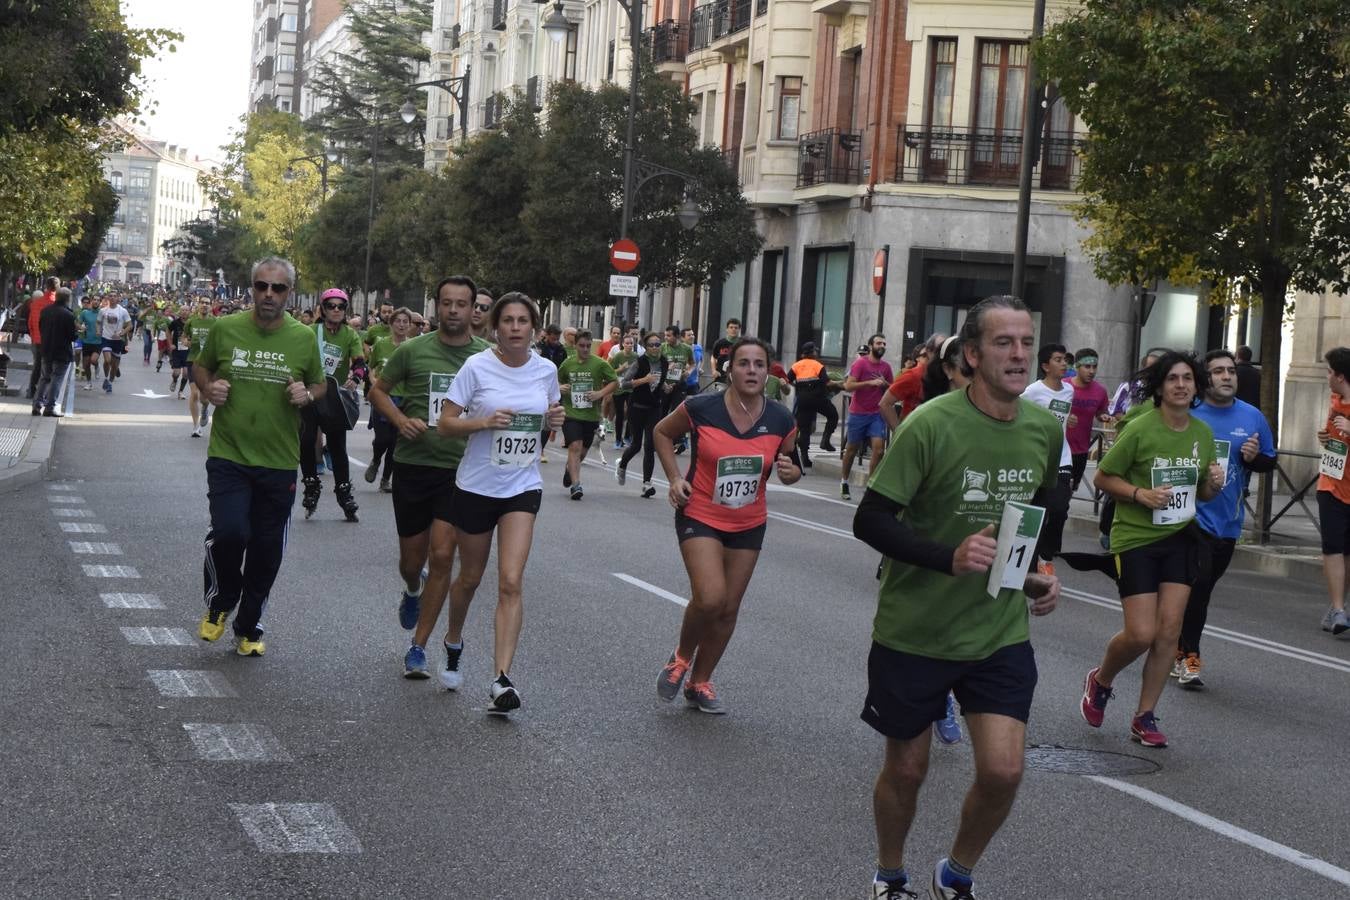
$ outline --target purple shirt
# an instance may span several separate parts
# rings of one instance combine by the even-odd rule
[[[1066,431],[1070,453],[1079,454],[1088,452],[1095,418],[1107,411],[1108,400],[1105,388],[1096,380],[1081,388],[1075,381],[1070,381],[1074,388],[1073,413],[1076,418],[1076,423]]]
[[[892,368],[887,362],[875,361],[869,356],[856,359],[849,373],[850,377],[857,381],[863,382],[881,377],[885,383],[881,386],[861,386],[852,392],[848,413],[865,415],[879,413],[880,400],[893,378]]]

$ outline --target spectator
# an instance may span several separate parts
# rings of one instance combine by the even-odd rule
[[[1236,398],[1260,409],[1261,368],[1252,363],[1252,349],[1248,346],[1244,345],[1238,347],[1235,353],[1238,384]]]
[[[46,336],[39,356],[35,354],[35,367],[40,366],[41,374],[33,399],[32,414],[57,417],[54,407],[63,386],[63,374],[73,359],[73,342],[78,339],[79,333],[73,313],[70,309],[71,291],[65,287],[54,292],[53,302],[45,307],[38,323]]]

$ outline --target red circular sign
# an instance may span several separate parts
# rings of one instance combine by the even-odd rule
[[[624,273],[631,272],[637,268],[641,260],[639,247],[634,241],[625,238],[617,241],[611,246],[609,256],[612,266],[618,271]]]
[[[879,295],[883,293],[885,287],[888,263],[888,249],[881,249],[875,252],[873,263],[872,287],[875,294]]]

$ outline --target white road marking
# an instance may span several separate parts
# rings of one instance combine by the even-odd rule
[[[72,492],[77,489],[72,485],[56,484],[50,484],[46,487],[49,491],[58,492]]]
[[[247,804],[231,803],[230,807],[259,850],[265,853],[361,853],[361,846],[356,837],[342,821],[332,805],[324,803],[277,803]]]
[[[184,628],[147,626],[131,627],[124,626],[120,629],[126,640],[133,645],[158,646],[192,646],[195,642],[193,638]]]
[[[1341,672],[1350,673],[1350,661],[1235,631],[1206,624],[1204,632],[1205,636],[1277,655]],[[1062,594],[1075,600],[1108,609],[1119,611],[1121,607],[1120,602],[1111,598],[1074,589],[1062,588]]]
[[[682,607],[687,607],[688,599],[679,596],[650,583],[624,573],[610,573],[615,577],[650,593],[668,600]]]
[[[1085,776],[1090,780],[1124,793],[1220,835],[1291,863],[1342,885],[1350,886],[1350,872],[1317,858],[1207,814],[1157,793],[1128,782],[1104,776]]]
[[[856,504],[850,501],[845,501],[822,493],[791,485],[783,485],[770,482],[767,486],[770,492],[779,493],[792,493],[808,497],[813,500],[830,503],[856,509]]]
[[[56,517],[75,518],[92,518],[94,515],[93,511],[87,509],[71,508],[53,508],[52,512]]]
[[[854,540],[854,534],[850,531],[837,528],[775,511],[768,511],[768,517],[832,535]]]
[[[246,724],[224,724],[184,723],[183,727],[187,732],[199,757],[207,761],[286,762],[291,760],[290,756],[265,726]]]
[[[139,579],[140,575],[134,567],[126,566],[91,565],[83,564],[82,568],[85,575],[91,577]]]
[[[72,551],[77,554],[102,555],[124,555],[118,543],[67,541]]]
[[[238,696],[221,673],[213,671],[170,669],[168,670],[148,670],[147,675],[164,697],[206,697],[217,698]]]
[[[58,523],[62,531],[68,533],[93,533],[100,534],[107,533],[107,528],[101,524],[89,523],[67,522],[63,521]]]
[[[101,593],[100,597],[107,608],[130,609],[165,609],[164,604],[155,594],[139,593]]]
[[[68,494],[48,494],[47,498],[50,503],[57,504],[82,505],[87,502],[84,498]]]

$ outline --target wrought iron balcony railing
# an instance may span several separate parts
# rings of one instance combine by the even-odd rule
[[[832,128],[803,134],[798,141],[797,187],[802,188],[822,184],[856,184],[860,182],[861,170],[860,166],[862,134]]]
[[[911,129],[902,124],[898,128],[898,141],[902,151],[897,156],[895,181],[958,185],[1014,187],[1018,185],[1023,145],[1021,133],[964,128],[945,128]],[[1081,170],[1080,150],[1086,141],[1070,132],[1049,132],[1040,139],[1033,186],[1042,190],[1075,191]]]

